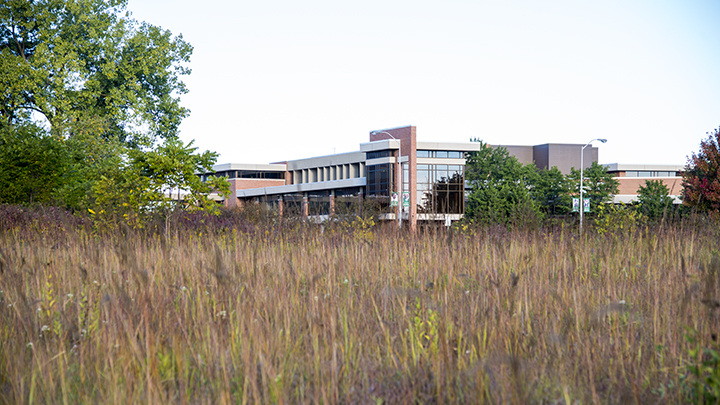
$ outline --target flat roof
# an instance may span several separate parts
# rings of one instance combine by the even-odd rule
[[[217,164],[213,166],[213,170],[217,172],[221,171],[234,170],[263,171],[286,171],[286,164],[255,164],[233,163],[225,163],[223,164]]]
[[[684,170],[685,165],[657,164],[633,164],[613,163],[608,164],[603,164],[609,172],[618,171],[680,171]]]
[[[381,140],[370,142],[360,144],[360,152],[370,152],[378,150],[396,149],[400,149],[400,141],[393,139],[389,139],[385,140]]]
[[[365,153],[356,151],[355,152],[351,152],[301,159],[288,161],[287,166],[288,170],[300,170],[308,168],[312,168],[356,163],[365,161]]]
[[[416,145],[418,150],[438,150],[461,151],[468,151],[468,152],[480,150],[480,143],[476,142],[457,143],[455,142],[422,142],[418,141]]]

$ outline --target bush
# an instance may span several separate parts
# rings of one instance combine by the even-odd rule
[[[631,233],[637,230],[638,226],[645,223],[645,217],[631,206],[622,204],[600,204],[597,208],[597,214],[594,220],[595,229],[598,234],[603,235],[609,233],[613,234],[618,233]]]
[[[710,404],[717,404],[720,400],[720,353],[716,343],[714,347],[704,347],[699,342],[697,330],[692,329],[688,329],[685,338],[690,347],[688,351],[689,360],[687,366],[687,373],[682,376],[683,385],[689,398],[695,403]]]

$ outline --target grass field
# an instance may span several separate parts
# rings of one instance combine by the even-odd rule
[[[360,232],[304,226],[285,229],[255,227],[250,233],[234,231],[210,234],[190,230],[152,237],[125,231],[98,236],[81,226],[62,224],[47,227],[26,225],[0,231],[0,403],[330,403],[674,403],[701,400],[719,373],[710,355],[717,352],[720,271],[720,232],[714,224],[687,221],[681,224],[601,235],[590,230],[581,238],[574,229],[560,227],[533,232],[512,232],[499,228],[465,232],[425,231],[414,236],[397,234],[393,227]]]

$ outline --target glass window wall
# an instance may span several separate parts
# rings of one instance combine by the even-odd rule
[[[382,212],[390,212],[390,196],[393,191],[394,168],[394,164],[383,164],[377,165],[367,166],[366,195],[368,199],[376,201]]]
[[[389,157],[393,156],[394,151],[392,150],[384,150],[380,151],[366,152],[366,158],[367,160],[385,157]]]
[[[323,190],[319,191],[312,191],[308,193],[308,215],[329,215],[330,211],[330,192],[327,190]]]
[[[675,177],[681,175],[677,172],[665,171],[625,171],[625,177]]]
[[[419,158],[453,158],[455,159],[464,158],[464,152],[460,151],[453,151],[431,150],[417,150],[416,156]]]
[[[428,213],[461,214],[464,210],[464,166],[460,165],[418,165],[417,168],[418,177],[416,195],[418,213]]]
[[[298,193],[294,193],[292,194],[287,194],[283,195],[283,215],[290,216],[300,216],[302,213],[302,206],[303,198],[302,194]]]

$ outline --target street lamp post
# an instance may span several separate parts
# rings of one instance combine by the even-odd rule
[[[605,144],[608,140],[604,139],[597,138],[592,140],[582,147],[581,152],[581,157],[580,188],[580,208],[579,206],[580,215],[579,219],[580,223],[580,232],[582,235],[583,227],[583,222],[584,200],[584,190],[583,186],[584,170],[584,149],[589,146],[595,141],[599,141]]]
[[[394,140],[398,141],[399,147],[399,152],[397,161],[398,165],[400,179],[399,182],[399,197],[397,214],[398,218],[398,225],[400,229],[402,226],[402,213],[403,179],[403,173],[401,160],[402,152],[402,141],[394,137],[391,133],[384,131],[371,131],[372,135],[382,134],[386,134],[390,136]]]

